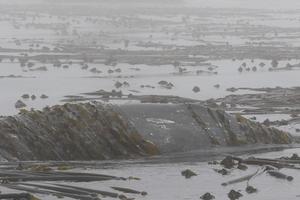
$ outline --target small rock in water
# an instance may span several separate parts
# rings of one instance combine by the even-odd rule
[[[115,83],[115,87],[118,88],[122,87],[124,85],[120,82],[118,81]]]
[[[39,97],[42,99],[47,99],[49,97],[47,95],[43,94]]]
[[[210,200],[215,199],[215,196],[208,192],[206,193],[200,197],[200,199],[205,200]]]
[[[239,163],[237,167],[238,169],[243,170],[244,170],[244,171],[248,169],[249,168],[245,165]]]
[[[257,191],[257,189],[252,186],[247,186],[246,191],[248,194],[256,193]]]
[[[22,108],[23,108],[27,106],[25,103],[20,100],[18,100],[15,104],[15,108],[19,109]]]
[[[220,84],[217,84],[213,86],[218,89],[219,87],[220,89]]]
[[[200,92],[200,88],[197,86],[196,85],[193,89],[193,92],[197,93]]]
[[[217,161],[211,161],[207,163],[210,165],[216,165],[220,163]]]
[[[224,169],[218,170],[214,170],[218,173],[224,175],[228,175],[229,173],[229,171],[223,168]]]
[[[294,153],[291,157],[290,159],[293,160],[300,160],[300,156],[299,158],[298,154]]]
[[[35,95],[31,95],[31,99],[34,100],[36,99],[36,96]]]
[[[23,94],[22,97],[24,99],[29,99],[30,98],[29,94]]]
[[[220,164],[224,166],[225,168],[230,169],[234,167],[235,165],[235,163],[232,157],[230,156],[228,156],[222,160]]]
[[[182,170],[181,175],[188,179],[189,178],[191,178],[193,176],[197,176],[197,174],[189,169],[183,171]]]
[[[144,191],[143,190],[140,194],[143,196],[144,196],[148,195],[148,193]]]
[[[243,196],[240,192],[233,190],[231,190],[228,194],[229,199],[232,200],[236,200]]]

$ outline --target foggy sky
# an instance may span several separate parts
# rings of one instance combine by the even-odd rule
[[[184,0],[186,1],[188,5],[193,6],[203,7],[232,8],[241,8],[262,9],[300,9],[300,0]]]
[[[175,3],[180,3],[184,2],[184,6],[200,7],[223,8],[239,8],[262,9],[300,9],[300,0],[171,0]],[[70,3],[75,1],[77,3],[81,1],[83,3],[94,2],[104,3],[102,2],[108,3],[111,1],[115,3],[118,1],[123,2],[120,4],[125,4],[127,3],[134,6],[134,4],[137,0],[59,0],[58,2]],[[46,2],[51,3],[57,0],[0,0],[0,4],[26,4]],[[164,1],[171,1],[169,0],[138,0],[139,2],[147,2],[147,4],[151,3],[156,4],[160,4]]]

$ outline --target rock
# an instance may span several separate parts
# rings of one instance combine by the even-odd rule
[[[125,87],[129,87],[131,85],[126,81],[124,81],[123,84]]]
[[[218,84],[214,85],[215,88],[219,89],[220,88],[220,84]]]
[[[231,190],[228,194],[229,199],[232,200],[236,200],[243,196],[240,192],[233,190]]]
[[[86,64],[82,64],[84,65],[81,67],[82,70],[86,70],[90,67]]]
[[[208,192],[206,193],[200,197],[200,199],[205,200],[210,200],[215,199],[215,196]]]
[[[95,73],[102,73],[102,71],[95,69],[97,68],[92,68],[90,71],[90,72]]]
[[[239,163],[237,167],[239,169],[244,171],[248,169],[248,167],[247,166],[240,163]]]
[[[238,117],[228,114],[223,110],[216,107],[205,106],[192,103],[186,103],[189,99],[178,99],[171,96],[144,95],[142,96],[134,95],[134,97],[144,103],[150,103],[152,104],[130,105],[121,105],[121,109],[125,114],[136,126],[139,131],[144,137],[160,147],[160,151],[167,153],[189,151],[210,148],[217,142],[219,147],[226,146],[237,146],[256,144],[288,144],[293,142],[293,137],[287,133],[274,128],[269,128],[256,122],[253,122],[243,117]],[[147,118],[165,119],[173,121],[173,124],[165,124],[167,129],[161,128],[154,123],[148,123]],[[155,133],[153,137],[148,133]],[[177,104],[182,100],[183,104]],[[164,104],[170,102],[174,104]],[[211,135],[215,136],[213,140]],[[144,130],[147,126],[147,131]],[[171,143],[167,141],[172,141]]]
[[[167,85],[169,83],[166,81],[162,81],[164,80],[160,81],[157,83],[160,85]]]
[[[252,186],[247,186],[246,188],[246,192],[249,194],[256,193],[257,191],[257,189]]]
[[[118,81],[113,85],[117,88],[119,88],[123,86],[124,85],[120,82]]]
[[[142,180],[140,178],[131,176],[126,179],[130,180]]]
[[[279,63],[278,62],[277,60],[273,59],[271,63],[271,64],[273,68],[277,68]]]
[[[63,65],[64,70],[65,69],[68,69],[69,67],[69,65]]]
[[[148,195],[148,193],[144,191],[143,190],[140,194],[143,196],[144,196]]]
[[[120,73],[123,71],[119,68],[118,68],[114,70],[116,71],[114,72]]]
[[[266,64],[262,62],[258,65],[261,67],[264,67]]]
[[[170,82],[165,81],[161,81],[157,83],[162,87],[166,88],[167,89],[171,89],[175,86]]]
[[[22,111],[19,115],[1,118],[0,125],[0,157],[4,154],[7,160],[88,160],[129,159],[138,158],[151,155],[156,155],[160,152],[157,146],[142,137],[130,121],[129,121],[117,111],[117,107],[102,104],[94,101],[94,103],[57,105],[41,111]],[[7,137],[7,135],[13,135],[16,137]],[[23,152],[20,154],[15,152]],[[34,137],[37,135],[41,137]]]
[[[27,65],[28,68],[30,68],[34,66],[35,64],[36,63],[28,62]]]
[[[271,123],[269,119],[265,119],[267,120],[264,120],[263,124],[266,126],[270,126]]]
[[[182,170],[181,175],[188,179],[194,176],[197,176],[197,174],[189,169],[183,171]]]
[[[23,108],[27,106],[25,103],[20,100],[18,100],[15,104],[15,108],[19,109],[22,108]]]
[[[217,161],[209,161],[208,164],[211,165],[218,165],[220,163]]]
[[[23,94],[22,97],[24,99],[29,99],[30,98],[29,94]]]
[[[200,92],[200,88],[197,86],[196,86],[193,88],[193,92],[196,93]]]
[[[232,87],[227,89],[226,90],[226,91],[233,92],[239,91],[237,90],[239,89]]]
[[[24,170],[24,165],[23,167],[22,163],[19,163],[17,167],[16,166],[16,170]]]
[[[258,119],[254,116],[255,117],[251,117],[250,119],[255,121],[256,120]]]
[[[290,159],[293,160],[300,160],[300,156],[299,158],[298,154],[294,153],[291,157]]]
[[[39,97],[42,99],[47,99],[49,97],[47,95],[43,94]]]
[[[29,71],[48,71],[47,67],[46,66],[42,66],[34,69],[30,69]]]
[[[235,163],[232,157],[230,156],[225,157],[223,160],[222,160],[220,164],[224,166],[225,168],[230,169],[234,167],[235,165]]]
[[[228,175],[229,173],[229,171],[223,168],[224,169],[218,170],[214,170],[218,173],[224,175]]]
[[[36,99],[36,96],[35,95],[31,95],[31,99],[34,100]]]

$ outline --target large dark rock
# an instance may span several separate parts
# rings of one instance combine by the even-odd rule
[[[145,104],[114,106],[104,105],[100,103],[84,103],[80,104],[70,104],[48,107],[41,111],[31,111],[21,110],[20,115],[0,118],[0,159],[7,160],[93,160],[116,159],[133,158],[161,153],[183,152],[221,146],[240,146],[246,144],[287,144],[293,141],[289,134],[248,120],[240,116],[232,116],[221,110],[197,104]]]
[[[156,144],[163,153],[176,152],[181,152],[209,148],[219,146],[239,146],[249,144],[287,144],[293,141],[292,136],[288,133],[279,130],[274,128],[269,128],[259,123],[251,121],[241,116],[237,116],[228,114],[224,111],[217,108],[213,108],[196,104],[139,104],[137,105],[121,105],[120,110],[134,125],[142,136]]]

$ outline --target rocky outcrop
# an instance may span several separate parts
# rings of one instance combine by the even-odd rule
[[[274,128],[269,128],[259,123],[253,122],[242,117],[228,114],[223,110],[200,105],[201,104],[142,104],[138,105],[125,105],[121,106],[121,110],[125,113],[143,137],[151,141],[157,145],[163,153],[188,151],[202,149],[219,146],[236,146],[248,144],[288,144],[293,141],[292,136],[288,133],[279,130]]]
[[[247,144],[287,144],[292,142],[292,137],[287,133],[248,120],[240,116],[232,116],[219,109],[215,109],[197,104],[145,104],[114,106],[105,105],[96,102],[92,103],[68,104],[44,108],[43,111],[31,111],[21,110],[20,115],[0,118],[0,156],[5,160],[94,160],[115,159],[134,158],[162,153],[181,152],[209,148],[219,146],[235,146]]]
[[[89,103],[85,104],[66,104],[62,106],[55,106],[50,108],[46,108],[42,111],[27,111],[23,110],[19,115],[0,118],[0,154],[4,160],[98,160],[109,159],[132,158],[142,156],[157,154],[158,150],[155,145],[143,139],[132,125],[109,106],[105,106],[99,103]]]

